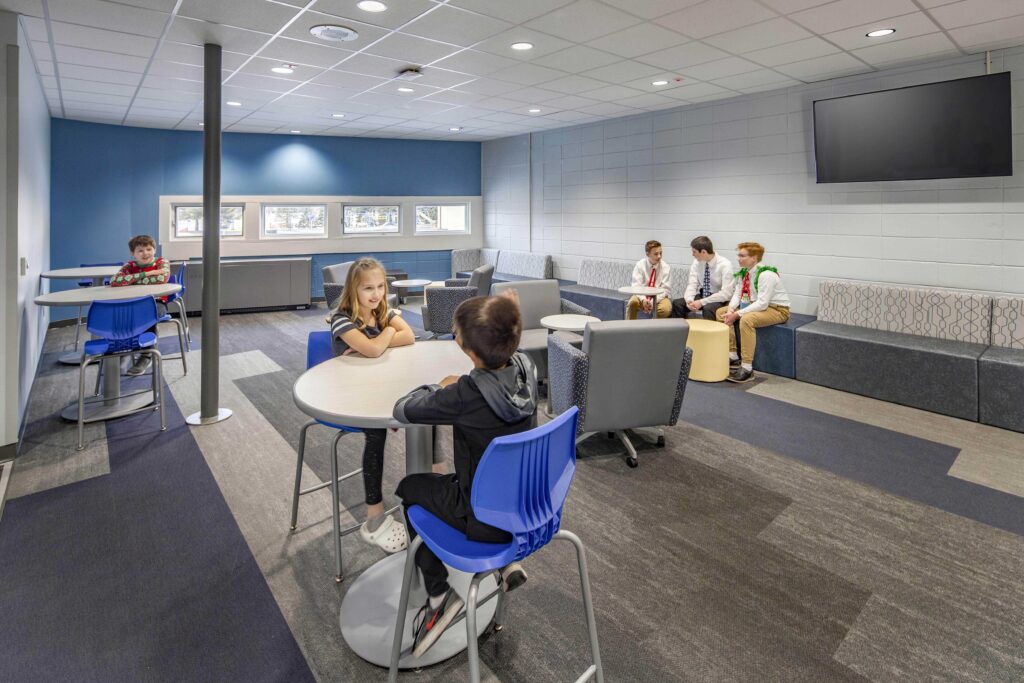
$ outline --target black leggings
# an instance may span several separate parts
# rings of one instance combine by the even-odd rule
[[[382,483],[385,443],[386,443],[387,429],[364,429],[365,441],[362,460],[362,470],[366,501],[367,505],[379,504],[383,501],[382,488]]]

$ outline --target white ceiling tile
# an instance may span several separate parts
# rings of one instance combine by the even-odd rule
[[[875,66],[880,67],[903,61],[916,60],[943,55],[959,55],[961,51],[942,33],[937,32],[929,35],[920,36],[881,44],[875,46],[852,51],[854,55]]]
[[[67,64],[59,64],[61,78],[69,78],[83,80],[90,80],[127,85],[137,85],[141,79],[141,73],[135,73]]]
[[[789,14],[814,7],[827,4],[834,0],[761,0],[762,4],[766,5],[781,14]]]
[[[742,54],[811,37],[809,32],[785,18],[777,18],[706,38],[704,41],[723,50],[737,54]]]
[[[836,46],[818,37],[812,37],[806,39],[793,42],[744,54],[744,58],[766,66],[772,66],[819,57],[841,51]]]
[[[621,100],[628,97],[637,96],[644,93],[636,89],[618,85],[614,85],[582,93],[582,95],[588,98],[601,101],[612,101]]]
[[[594,0],[577,0],[577,1],[527,23],[528,27],[533,29],[578,42],[585,42],[604,35],[619,31],[627,27],[638,23],[640,19],[613,8],[599,3]]]
[[[509,67],[520,62],[515,60],[485,52],[473,50],[464,50],[437,62],[435,66],[477,76],[484,76],[500,69]]]
[[[277,60],[265,59],[261,57],[254,57],[236,72],[240,75],[245,74],[268,78],[278,82],[282,88],[289,89],[299,82],[309,80],[322,72],[323,68],[297,64],[293,65],[293,74],[276,74],[270,70],[282,64]],[[232,81],[238,77],[233,75]]]
[[[43,19],[27,16],[21,18],[21,21],[30,40],[46,43],[49,43],[49,34],[47,30],[46,22]]]
[[[581,108],[577,111],[587,114],[605,117],[616,117],[636,113],[637,109],[619,103],[609,102],[604,102]]]
[[[687,67],[726,57],[729,54],[701,42],[691,42],[682,45],[639,57],[635,60],[674,72],[679,71]]]
[[[455,90],[444,90],[427,96],[430,100],[448,103],[455,105],[468,105],[478,102],[486,97],[485,95]]]
[[[138,89],[138,97],[147,101],[179,102],[190,101],[198,104],[202,96],[202,92],[195,93],[191,93],[161,88],[153,87],[153,77],[147,77],[142,87]]]
[[[487,79],[480,79],[461,85],[458,89],[468,92],[489,96],[504,96],[504,94],[519,89],[516,85],[495,80]]]
[[[872,71],[871,67],[847,53],[837,53],[837,54],[796,62],[775,67],[776,70],[801,81],[810,82],[847,75]]]
[[[169,18],[170,14],[97,0],[49,0],[48,5],[51,22],[67,23],[151,37],[160,37]]]
[[[578,75],[571,75],[548,82],[544,84],[544,89],[550,90],[565,94],[573,94],[603,87],[607,84],[602,81]]]
[[[62,77],[61,82],[61,87],[63,91],[70,92],[89,92],[104,93],[118,95],[132,95],[136,90],[137,86],[131,85],[74,79]]]
[[[66,63],[72,64],[140,73],[144,71],[148,62],[146,58],[70,46],[56,45],[55,50],[58,62],[61,66]]]
[[[166,61],[200,66],[204,65],[205,53],[204,47],[197,45],[191,45],[164,40],[156,58]],[[241,54],[222,50],[221,56],[222,68],[233,71],[241,66],[248,56]]]
[[[822,36],[845,50],[851,50],[879,45],[935,32],[941,30],[928,16],[921,12],[916,12],[904,16],[891,18],[857,26]],[[880,28],[891,28],[896,29],[896,33],[878,38],[869,38],[866,34],[871,31]]]
[[[559,78],[565,76],[564,72],[537,65],[527,63],[517,65],[495,72],[490,76],[500,80],[523,85],[534,85]]]
[[[400,33],[393,33],[372,46],[365,49],[367,53],[399,60],[415,65],[424,65],[444,58],[459,50],[460,48],[449,44]]]
[[[41,76],[52,76],[55,74],[52,61],[40,60],[36,62],[37,73]]]
[[[425,85],[434,86],[440,88],[447,88],[452,87],[475,80],[476,76],[434,67],[434,66],[423,67],[421,71],[423,75],[414,82],[418,85]]]
[[[944,28],[956,28],[1024,14],[1024,3],[1017,0],[963,0],[963,1],[938,7],[931,10],[932,15]]]
[[[375,87],[387,80],[381,78],[347,72],[339,70],[330,70],[320,74],[313,79],[313,83],[342,88],[360,90],[360,91]]]
[[[593,99],[573,95],[569,95],[563,97],[552,99],[542,103],[546,107],[560,109],[578,109],[582,107],[591,106],[600,103]]]
[[[359,94],[362,90],[340,88],[336,87],[313,83],[307,83],[298,87],[293,93],[297,95],[310,97],[314,97],[336,103],[344,101],[353,96]]]
[[[963,48],[975,51],[1005,47],[1016,46],[1024,43],[1024,16],[1019,16],[950,30],[950,34]]]
[[[956,2],[959,0],[917,0],[919,4],[923,7],[927,9],[944,5],[953,4],[951,3]]]
[[[451,5],[518,24],[522,23],[568,4],[573,0],[516,0],[512,3],[501,0],[451,0]]]
[[[500,111],[524,111],[528,108],[521,103],[497,97],[491,97],[476,104],[478,108],[487,110],[491,112]]]
[[[41,0],[0,0],[0,10],[31,17],[43,17],[43,10]]]
[[[627,60],[588,71],[583,74],[589,77],[615,84],[633,80],[657,73],[660,70],[649,65],[634,61]]]
[[[790,18],[806,28],[818,34],[823,34],[879,20],[911,13],[918,9],[912,0],[839,0],[835,2],[792,14]]]
[[[665,91],[664,96],[672,98],[676,98],[686,100],[694,100],[705,97],[714,96],[729,96],[733,92],[721,86],[709,83],[692,83],[680,87]]]
[[[620,57],[582,45],[577,45],[536,59],[532,63],[574,73],[607,65],[619,61]]]
[[[392,79],[402,70],[409,67],[410,63],[406,61],[401,61],[363,53],[351,55],[336,69],[386,79]]]
[[[279,37],[274,40],[259,54],[262,57],[288,63],[307,65],[325,68],[331,67],[351,55],[352,51],[330,46],[286,38]]]
[[[120,53],[147,57],[153,53],[157,42],[155,38],[125,34],[107,30],[52,22],[54,43],[100,50],[109,50],[112,45],[118,46],[116,51]],[[44,32],[43,40],[48,40]]]
[[[169,93],[188,93],[201,95],[203,90],[203,83],[195,81],[151,75],[147,75],[143,82],[143,87],[140,92],[148,89],[165,91]]]
[[[152,63],[148,72],[150,74],[175,78],[181,78],[199,81],[204,80],[204,72],[203,67],[199,66],[175,63],[161,60],[157,60]]]
[[[241,109],[261,107],[279,96],[278,93],[242,88],[236,88],[228,84],[222,88],[222,99],[225,101],[231,100],[243,102]],[[143,95],[140,90],[140,97]]]
[[[660,73],[655,75],[625,83],[623,85],[648,93],[662,93],[668,90],[682,86],[691,82],[687,79],[673,74]],[[654,86],[652,81],[659,81],[664,80],[669,81],[668,84],[661,86]]]
[[[629,13],[649,20],[702,2],[705,0],[603,0],[606,4],[611,5]]]
[[[775,13],[752,0],[707,0],[707,1],[657,19],[657,23],[691,37],[700,38],[735,29],[775,17]]]
[[[552,84],[545,84],[545,88],[528,87],[506,93],[502,95],[504,98],[515,101],[520,103],[529,104],[541,103],[565,96],[572,93],[565,91],[556,91],[549,88]]]
[[[407,98],[395,92],[386,92],[374,90],[354,97],[350,101],[354,103],[362,103],[374,105],[388,109],[389,113],[397,114],[400,107],[406,103]]]
[[[218,44],[225,50],[250,55],[257,51],[272,37],[267,34],[212,23],[198,20],[179,17],[173,22],[167,38],[173,41],[201,46],[210,43]]]
[[[617,103],[642,109],[657,108],[662,108],[670,106],[679,106],[678,101],[653,93],[648,93],[638,96],[627,98]]]
[[[412,84],[399,81],[390,81],[380,85],[371,92],[379,93],[398,97],[405,101],[419,98],[440,91],[439,89],[427,87],[418,83]],[[407,88],[413,92],[400,92],[398,88]]]
[[[632,57],[680,45],[690,40],[675,32],[652,23],[642,23],[608,35],[589,41],[589,46],[625,57]]]
[[[730,57],[687,68],[682,71],[686,77],[704,81],[707,81],[757,70],[759,68],[757,64],[738,57]]]
[[[312,11],[307,11],[299,16],[281,35],[284,37],[313,42],[322,42],[310,35],[310,30],[313,26],[328,24],[338,24],[338,18],[331,15]],[[343,25],[356,31],[358,35],[355,40],[338,43],[331,43],[323,42],[324,45],[337,45],[346,50],[356,51],[364,48],[387,34],[388,30],[380,27],[355,21],[344,21]]]
[[[729,76],[714,80],[713,83],[729,89],[744,91],[757,87],[774,84],[781,84],[777,87],[784,87],[784,84],[790,84],[794,81],[787,76],[769,69],[760,69],[755,71]]]
[[[299,12],[296,8],[268,2],[254,2],[250,0],[218,0],[214,3],[203,0],[183,0],[178,16],[185,17],[273,34],[277,32]]]
[[[127,107],[133,98],[128,95],[115,95],[92,92],[76,92],[68,91],[62,93],[66,103],[83,106],[86,104],[101,104],[113,106]]]
[[[437,5],[427,0],[405,0],[387,3],[387,10],[377,13],[364,11],[357,8],[355,0],[318,0],[315,6],[316,11],[342,18],[360,22],[390,29],[394,29],[416,18]],[[345,24],[336,20],[326,23]]]
[[[65,107],[69,114],[73,114],[78,112],[102,113],[107,114],[118,114],[123,116],[127,109],[127,105],[80,102],[73,98],[64,97]]]
[[[402,28],[402,32],[466,47],[470,46],[484,39],[512,28],[512,23],[449,6],[439,6],[438,8],[416,20],[411,24]]]
[[[246,73],[236,72],[229,83],[237,87],[250,88],[281,93],[286,92],[298,86],[300,81],[289,80],[250,73]]]
[[[520,26],[504,32],[480,42],[474,49],[514,59],[518,61],[530,61],[539,57],[570,47],[573,44],[565,40],[524,27]],[[514,50],[509,46],[519,42],[527,42],[533,44],[533,48],[529,50]]]

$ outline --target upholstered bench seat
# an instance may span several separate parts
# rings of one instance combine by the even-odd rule
[[[796,376],[799,380],[973,421],[978,421],[978,361],[988,347],[984,344],[956,341],[821,321],[804,324],[796,330]]]
[[[796,333],[797,329],[816,320],[815,316],[791,313],[789,320],[785,323],[757,329],[757,342],[753,364],[754,370],[790,378],[796,378]]]
[[[979,359],[979,422],[1024,433],[1024,350],[991,346]]]
[[[562,285],[561,290],[563,298],[570,300],[591,310],[591,314],[603,320],[621,320],[625,318],[626,308],[630,295],[621,293],[613,289],[578,284]]]

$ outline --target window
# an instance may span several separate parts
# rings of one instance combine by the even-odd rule
[[[458,232],[468,232],[468,222],[467,218],[468,204],[442,204],[438,205],[416,205],[416,233],[431,233],[436,234]]]
[[[326,205],[263,205],[263,236],[267,238],[315,238],[327,236],[327,210]]]
[[[174,210],[174,238],[190,238],[201,237],[203,233],[203,207],[199,205],[175,205]],[[221,211],[220,232],[222,237],[241,237],[243,233],[243,219],[244,207],[239,205],[221,205]]]
[[[343,234],[397,234],[401,233],[399,205],[345,205],[343,215]]]

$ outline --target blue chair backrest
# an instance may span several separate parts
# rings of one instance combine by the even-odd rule
[[[307,344],[307,369],[311,368],[325,361],[330,359],[334,356],[332,346],[331,333],[328,331],[316,331],[308,333]]]
[[[95,301],[90,306],[87,321],[87,329],[92,333],[111,342],[113,351],[125,350],[135,347],[134,343],[140,335],[154,326],[158,319],[155,300],[150,296],[112,301]]]
[[[512,533],[518,546],[516,559],[521,559],[547,544],[559,528],[562,509],[575,471],[576,454],[575,441],[579,410],[574,406],[546,424],[523,433],[495,438],[484,453],[476,472],[472,486],[471,505],[478,520]]]

